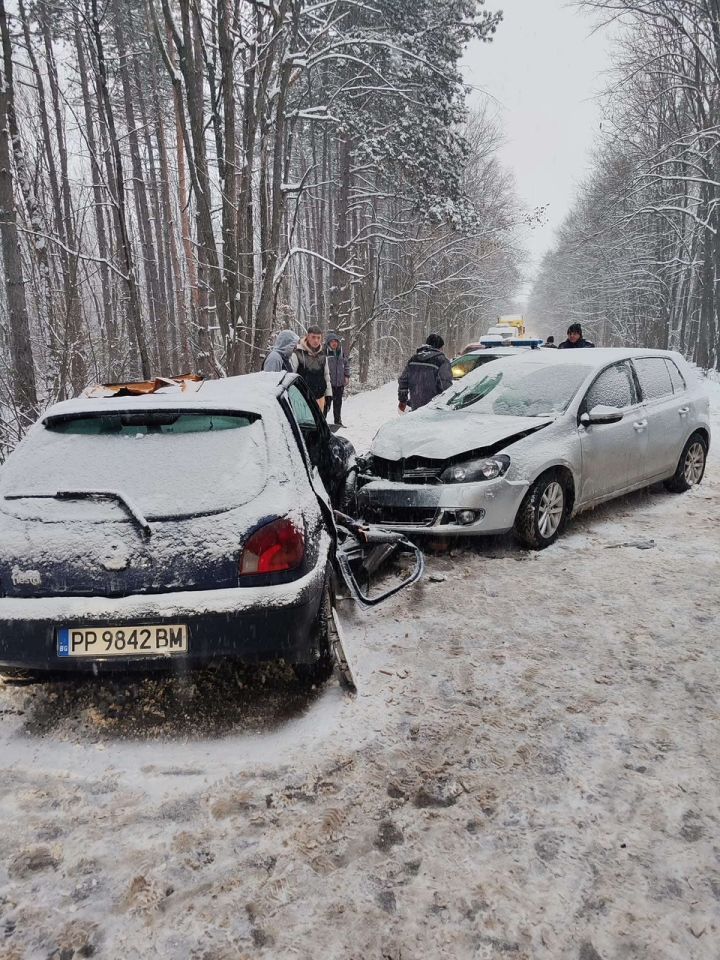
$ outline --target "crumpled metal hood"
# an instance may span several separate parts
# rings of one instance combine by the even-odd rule
[[[492,446],[504,440],[512,442],[514,438],[529,431],[534,431],[552,422],[555,417],[523,417],[476,414],[469,410],[460,411],[430,407],[398,418],[388,422],[380,429],[372,444],[371,453],[388,460],[400,460],[415,456],[440,460],[450,459],[472,451]]]

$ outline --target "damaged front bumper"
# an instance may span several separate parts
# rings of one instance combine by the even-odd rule
[[[512,529],[518,510],[530,484],[523,480],[512,480],[502,477],[489,481],[447,484],[443,483],[413,484],[384,480],[370,480],[358,491],[358,511],[365,520],[402,532],[468,536],[504,533]]]

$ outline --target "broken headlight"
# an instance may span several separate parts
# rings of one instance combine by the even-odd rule
[[[454,464],[445,469],[441,476],[441,481],[445,483],[459,483],[492,480],[505,474],[510,466],[510,457],[502,454],[493,457],[475,460],[471,460]]]

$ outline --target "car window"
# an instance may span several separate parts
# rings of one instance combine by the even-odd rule
[[[317,423],[312,408],[297,386],[291,385],[287,392],[293,412],[301,428],[306,429],[316,429]]]
[[[473,381],[463,389],[452,394],[440,403],[457,410],[472,406],[473,412],[503,416],[539,417],[556,415],[565,411],[592,368],[584,364],[549,364],[545,366],[529,366],[512,357],[505,357],[488,364],[467,377]]]
[[[657,399],[673,395],[673,387],[670,375],[664,358],[656,357],[654,358],[640,358],[633,361],[644,400],[650,400]]]
[[[27,516],[51,519],[60,514],[66,519],[106,518],[109,512],[118,513],[118,507],[106,501],[33,499],[57,491],[119,491],[149,519],[178,517],[225,511],[247,503],[259,495],[268,481],[268,443],[262,418],[250,413],[135,409],[131,411],[51,415],[14,450],[0,473],[0,496],[18,497],[18,508]]]
[[[115,435],[120,436],[135,436],[153,433],[168,434],[202,433],[243,428],[248,426],[258,418],[254,415],[227,413],[208,413],[200,412],[182,413],[170,410],[155,410],[151,411],[99,414],[50,417],[45,422],[46,429],[66,434],[75,434],[87,436]]]
[[[674,393],[680,393],[686,390],[686,384],[683,376],[674,361],[667,359],[665,361],[667,365],[673,387]]]
[[[637,402],[635,387],[630,367],[627,361],[613,365],[600,373],[587,392],[583,406],[586,411],[590,411],[597,406],[607,406],[621,409],[632,405]]]
[[[309,402],[296,384],[292,384],[288,389],[287,393],[293,413],[300,428],[310,461],[315,466],[322,469],[324,444],[319,425],[319,419],[321,415],[318,408]]]
[[[475,354],[461,356],[452,362],[452,375],[457,378],[463,376],[486,363],[493,361],[498,358],[492,355],[486,356]]]

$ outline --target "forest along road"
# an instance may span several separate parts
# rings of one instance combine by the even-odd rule
[[[558,544],[536,555],[498,537],[429,558],[425,582],[372,611],[344,612],[360,693],[350,700],[334,682],[308,695],[283,670],[206,672],[183,679],[0,688],[0,959],[86,957],[227,960],[245,957],[356,958],[545,958],[666,960],[716,958],[720,921],[717,784],[720,779],[717,585],[720,581],[720,389],[713,388],[716,441],[704,483],[687,495],[641,492],[576,519]],[[384,417],[396,415],[393,386],[349,399],[345,414],[361,448]],[[653,538],[651,550],[620,545]]]

